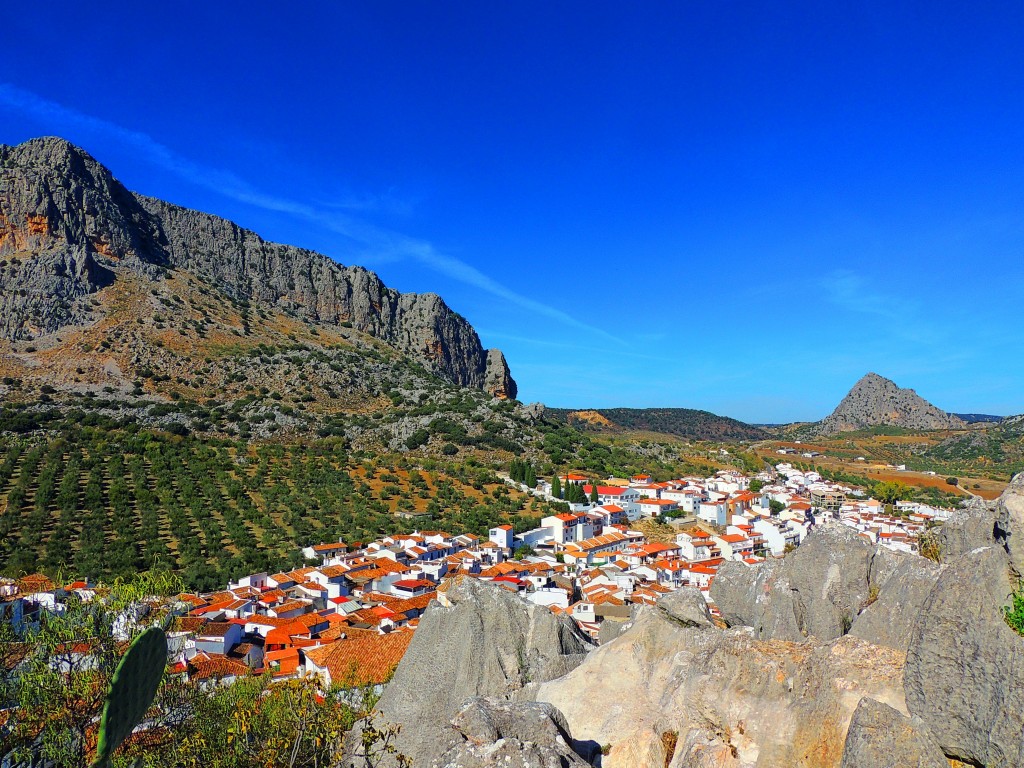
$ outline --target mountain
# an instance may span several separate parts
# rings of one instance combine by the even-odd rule
[[[680,408],[648,408],[644,409],[622,408],[570,410],[548,408],[545,413],[550,417],[565,421],[579,428],[600,431],[652,431],[697,440],[750,440],[763,439],[768,436],[763,430],[734,419],[717,415],[706,411]]]
[[[813,426],[811,430],[814,434],[827,435],[879,426],[892,426],[915,430],[960,429],[966,426],[965,422],[956,416],[943,411],[917,395],[915,390],[900,388],[892,381],[874,373],[868,373],[857,382],[832,413],[827,418]]]
[[[13,147],[0,144],[0,338],[12,342],[40,341],[32,347],[55,346],[64,331],[94,327],[111,313],[99,294],[107,288],[106,300],[140,288],[158,298],[138,305],[143,324],[161,311],[159,299],[172,281],[185,282],[229,301],[237,312],[237,332],[248,336],[251,310],[269,312],[320,328],[350,328],[381,341],[421,363],[429,371],[461,387],[484,390],[500,398],[515,398],[518,390],[500,350],[485,350],[472,326],[434,294],[402,294],[385,286],[374,273],[355,266],[342,266],[326,256],[300,248],[270,243],[226,220],[130,192],[106,168],[82,150],[59,138],[38,138]],[[218,325],[207,317],[198,317],[196,323]]]

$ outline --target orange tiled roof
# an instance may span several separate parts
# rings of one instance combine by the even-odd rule
[[[321,647],[305,651],[306,658],[317,666],[327,668],[334,683],[359,685],[370,684],[380,684],[386,682],[405,653],[414,633],[407,631],[396,631],[387,634],[339,640]]]

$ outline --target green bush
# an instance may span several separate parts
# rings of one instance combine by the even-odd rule
[[[1024,636],[1024,588],[1015,592],[1012,596],[1012,606],[1003,607],[1005,622],[1019,634]]]

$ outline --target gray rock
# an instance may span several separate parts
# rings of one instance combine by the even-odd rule
[[[0,260],[0,338],[29,339],[68,325],[82,325],[92,320],[86,298],[127,272],[152,280],[161,279],[165,268],[186,270],[234,299],[293,313],[308,321],[332,325],[344,323],[385,342],[422,363],[429,370],[461,386],[487,390],[498,397],[515,398],[518,389],[499,350],[484,350],[473,327],[434,294],[402,294],[385,286],[375,274],[359,267],[346,267],[325,256],[303,249],[271,243],[229,221],[130,192],[92,157],[62,139],[44,137],[13,147],[0,144]]]
[[[698,588],[686,587],[669,593],[658,600],[657,605],[668,617],[682,626],[691,627],[709,627],[714,626],[707,602]]]
[[[846,636],[826,643],[814,639],[798,643],[755,640],[749,630],[683,626],[657,607],[646,607],[617,639],[591,652],[582,665],[561,678],[539,685],[535,699],[553,704],[563,713],[575,738],[591,740],[610,747],[601,764],[605,768],[652,768],[702,766],[738,768],[746,766],[822,768],[839,766],[848,726],[859,699],[866,695],[902,707],[902,653]],[[674,734],[676,745],[670,760],[667,747]]]
[[[835,523],[820,526],[792,553],[782,560],[772,560],[750,567],[738,562],[725,563],[720,567],[710,594],[729,626],[741,624],[753,627],[759,638],[799,641],[811,635],[823,640],[839,637],[847,632],[870,594],[870,572],[875,549],[851,528]]]
[[[918,617],[940,574],[940,566],[921,556],[892,552],[879,547],[872,564],[872,583],[870,587],[869,604],[861,612],[854,621],[849,634],[867,641],[905,651],[908,647]],[[877,569],[874,563],[884,563],[883,567]]]
[[[997,541],[1006,551],[1017,578],[1024,576],[1024,471],[1015,476],[996,504],[994,534]]]
[[[577,667],[593,647],[572,622],[491,583],[465,578],[446,593],[447,606],[434,601],[423,615],[412,642],[377,706],[383,721],[402,726],[396,743],[400,751],[413,759],[414,765],[429,765],[461,741],[456,731],[448,724],[467,700],[477,696],[511,698],[527,685],[554,679]]]
[[[945,754],[975,765],[992,766],[1024,765],[1024,640],[1006,625],[1001,609],[1010,603],[1010,567],[1004,550],[990,546],[969,553],[947,563],[924,607],[914,628],[907,655],[905,677],[906,704],[911,713],[925,720]]]
[[[580,752],[576,749],[563,715],[551,704],[532,702],[507,702],[499,699],[478,697],[465,704],[451,722],[461,740],[432,764],[437,768],[583,768],[590,765],[587,759],[596,752],[596,744],[576,745]]]
[[[981,547],[992,546],[995,542],[995,532],[996,514],[994,509],[981,498],[974,496],[966,506],[954,512],[939,530],[937,535],[942,559],[946,560],[954,558]]]
[[[915,390],[899,388],[894,382],[874,373],[868,373],[857,382],[832,413],[812,429],[813,433],[828,435],[881,425],[897,426],[916,430],[961,429],[967,426],[961,419],[936,407],[916,394]]]
[[[600,625],[598,635],[598,644],[603,645],[609,643],[621,634],[629,625],[629,621],[627,621],[605,618]]]
[[[840,768],[949,768],[949,763],[922,721],[916,718],[909,718],[887,705],[865,696],[856,709],[848,731]]]

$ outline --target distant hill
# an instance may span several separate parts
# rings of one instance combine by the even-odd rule
[[[624,431],[633,430],[657,432],[697,440],[754,440],[769,437],[765,431],[740,421],[701,410],[678,408],[657,408],[635,409],[631,408],[585,409],[578,410],[549,408],[544,412],[547,417],[567,422],[580,428],[601,431]]]
[[[874,373],[869,373],[859,380],[830,415],[809,430],[812,434],[828,435],[880,426],[892,426],[915,430],[957,429],[966,427],[965,421],[938,408],[922,398],[912,389],[901,388],[892,381]]]
[[[997,423],[984,424],[967,432],[952,435],[928,451],[926,455],[935,460],[967,466],[978,466],[987,469],[998,466],[1010,469],[1012,473],[1024,470],[1024,414],[1000,419]]]

